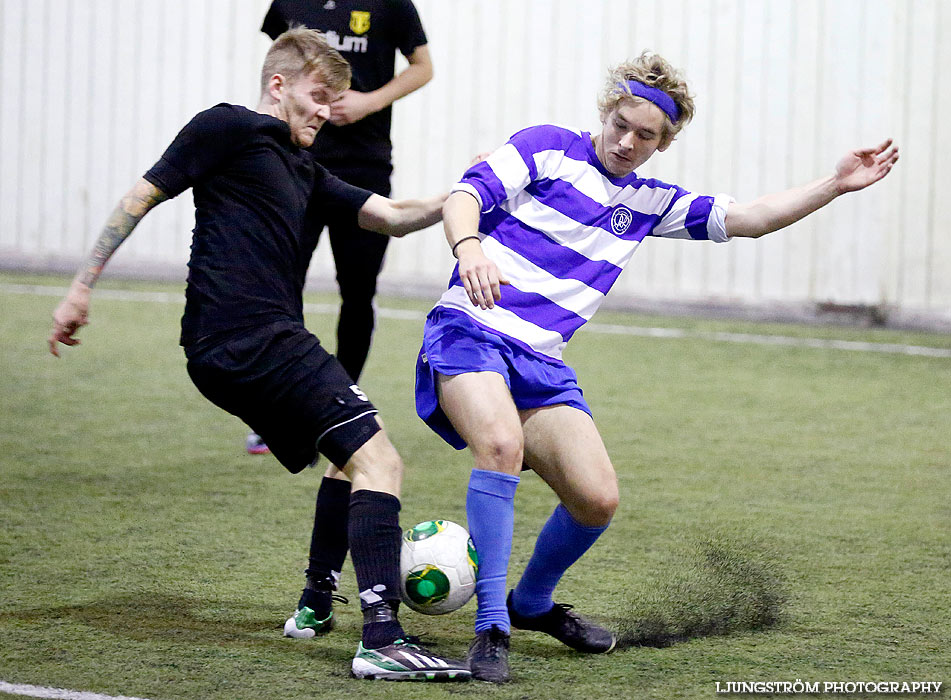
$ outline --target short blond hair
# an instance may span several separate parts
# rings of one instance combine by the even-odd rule
[[[598,107],[602,120],[624,99],[632,99],[637,103],[648,101],[632,94],[626,82],[633,80],[648,86],[659,89],[672,98],[678,109],[680,116],[675,124],[666,114],[661,140],[669,143],[694,116],[695,108],[693,98],[689,93],[687,83],[681,72],[675,68],[661,56],[650,51],[645,51],[636,59],[622,63],[609,70],[606,84],[598,100]]]
[[[261,91],[265,92],[272,76],[276,74],[282,75],[290,82],[312,73],[317,73],[328,87],[337,92],[341,92],[349,88],[351,83],[351,69],[349,63],[341,56],[339,52],[329,45],[324,34],[319,31],[300,26],[290,28],[276,38],[265,57],[261,73]]]

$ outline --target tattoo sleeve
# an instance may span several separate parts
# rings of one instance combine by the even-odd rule
[[[106,263],[143,217],[155,206],[168,198],[164,192],[146,180],[141,178],[121,200],[108,219],[84,265],[77,276],[79,281],[91,288],[99,278]]]

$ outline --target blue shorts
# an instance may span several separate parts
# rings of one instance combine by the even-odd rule
[[[430,428],[456,449],[465,449],[466,443],[453,427],[439,405],[435,377],[436,373],[451,376],[469,372],[492,371],[501,375],[509,389],[517,409],[522,410],[560,404],[572,406],[591,415],[574,371],[562,362],[551,359],[546,360],[524,349],[514,341],[480,326],[467,315],[458,311],[437,307],[430,312],[425,325],[423,344],[417,361],[416,374],[416,412]]]

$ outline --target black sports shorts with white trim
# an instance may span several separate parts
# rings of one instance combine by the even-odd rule
[[[221,342],[196,351],[186,347],[188,373],[198,390],[214,404],[240,418],[263,439],[275,457],[292,473],[298,473],[316,460],[318,451],[335,465],[342,466],[381,428],[375,418],[376,409],[338,362],[301,323],[281,321],[236,334]]]

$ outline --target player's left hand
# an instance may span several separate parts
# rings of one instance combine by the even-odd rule
[[[364,93],[352,90],[346,90],[336,101],[331,104],[331,115],[329,121],[333,124],[339,126],[354,123],[377,111],[381,108],[376,102],[371,93]]]
[[[899,157],[897,146],[892,145],[892,139],[888,139],[875,147],[854,150],[841,159],[836,166],[835,177],[835,183],[839,193],[853,192],[864,188],[880,180],[885,177],[897,161]]]
[[[48,339],[49,350],[55,356],[59,357],[59,343],[69,346],[74,346],[80,344],[80,340],[74,336],[80,328],[88,323],[89,297],[89,288],[71,288],[65,297],[55,310],[53,316],[53,328]]]

